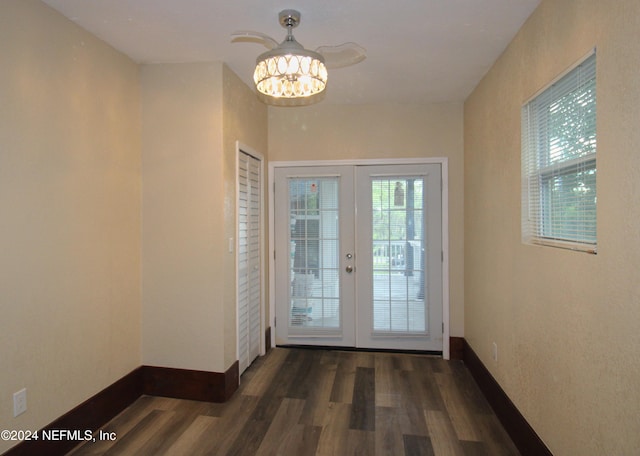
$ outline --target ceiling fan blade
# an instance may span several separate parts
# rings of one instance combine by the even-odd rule
[[[233,36],[232,42],[247,42],[256,43],[264,45],[267,49],[271,50],[278,46],[279,43],[274,39],[267,35],[259,32],[251,31],[237,31],[231,34],[232,38]]]
[[[325,66],[330,69],[333,68],[339,68],[349,66],[360,62],[366,58],[366,50],[357,44],[352,42],[348,42],[337,46],[320,46],[315,50],[325,58]]]

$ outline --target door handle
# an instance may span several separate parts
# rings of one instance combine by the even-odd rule
[[[350,265],[347,265],[345,269],[347,273],[352,273],[353,269],[354,268]]]

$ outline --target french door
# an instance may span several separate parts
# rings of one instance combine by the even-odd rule
[[[363,165],[292,167],[275,168],[275,247],[276,345],[315,345],[410,350],[442,351],[442,225],[441,170],[439,164],[412,164],[408,165]]]

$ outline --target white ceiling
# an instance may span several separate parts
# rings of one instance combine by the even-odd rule
[[[351,41],[356,42],[367,50],[367,59],[352,67],[330,70],[327,94],[323,103],[426,103],[463,101],[471,92],[541,0],[221,0],[42,0],[82,27],[140,63],[223,61],[250,86],[256,56],[266,50],[263,46],[253,43],[231,43],[230,33],[239,30],[253,30],[268,34],[281,42],[286,32],[278,22],[278,11],[291,8],[302,12],[301,24],[293,31],[297,40],[309,50],[322,45],[335,45]]]

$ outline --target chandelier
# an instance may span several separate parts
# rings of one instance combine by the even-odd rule
[[[281,12],[279,17],[281,25],[287,29],[287,35],[284,41],[274,48],[260,55],[256,61],[256,66],[253,77],[256,88],[266,103],[281,105],[310,104],[320,100],[326,87],[328,75],[324,58],[321,54],[306,49],[296,41],[291,30],[298,25],[300,20],[300,14],[293,10],[286,10]]]

